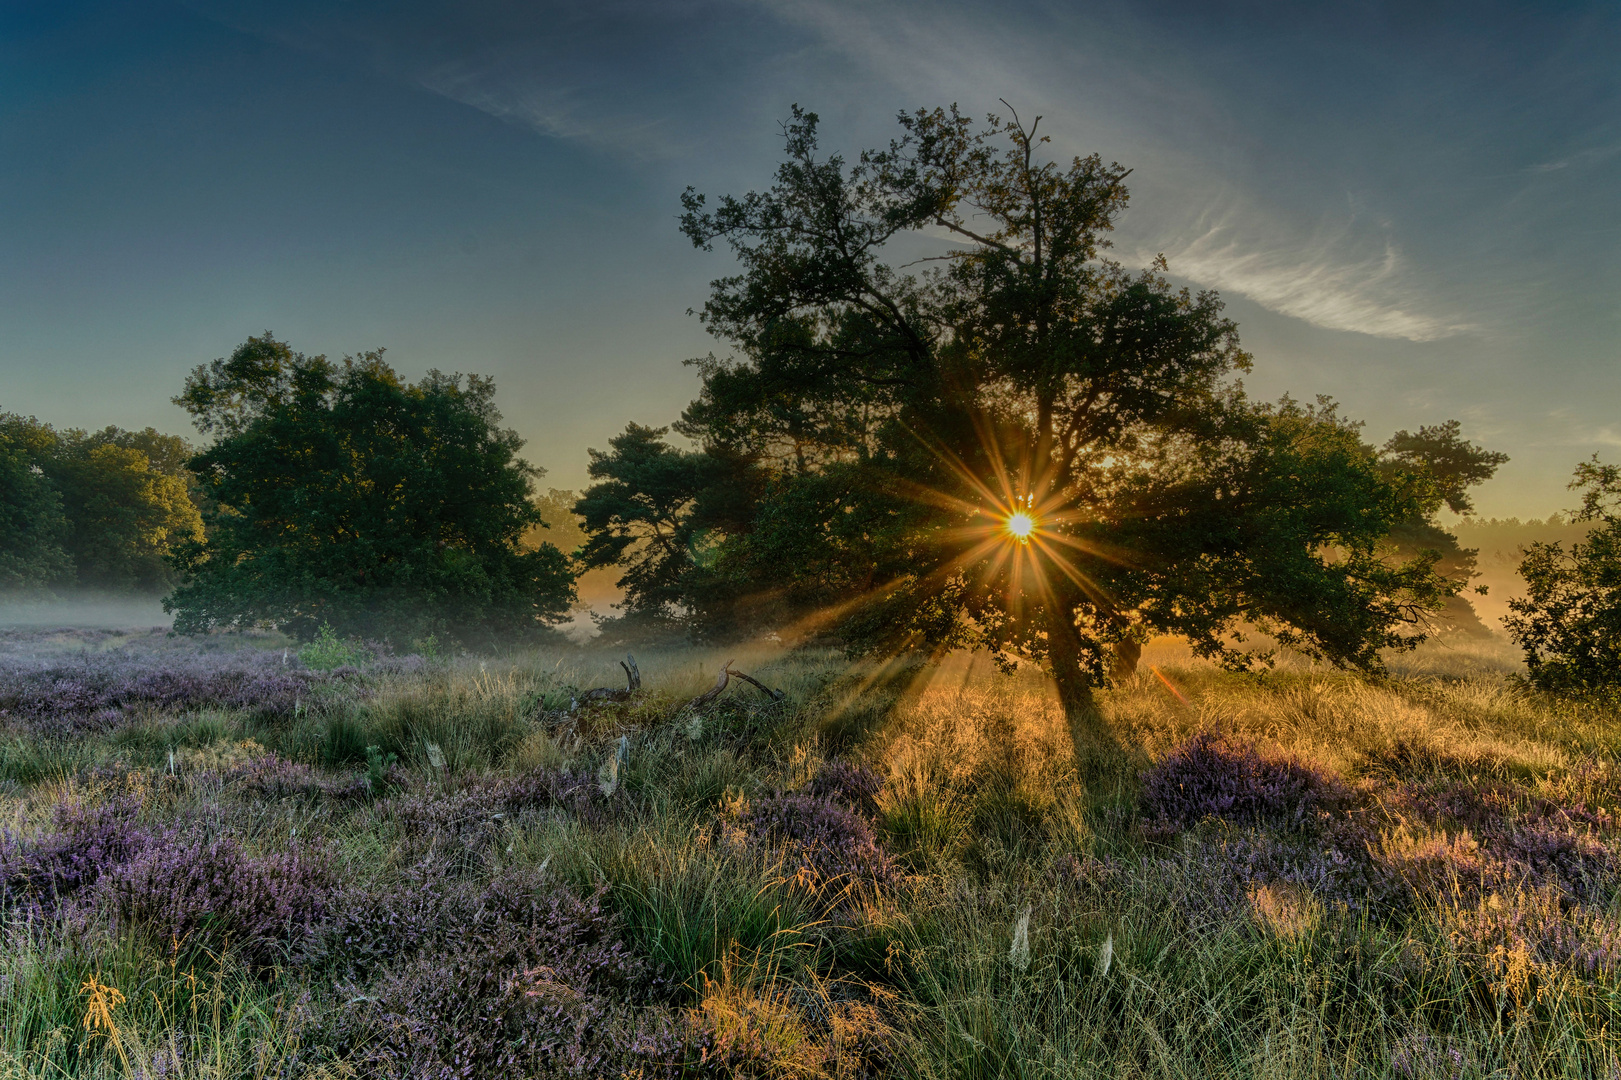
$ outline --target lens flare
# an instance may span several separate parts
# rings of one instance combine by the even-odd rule
[[[1007,530],[1012,536],[1021,541],[1029,539],[1035,528],[1035,522],[1029,514],[1021,511],[1013,513],[1007,518],[1006,525]]]

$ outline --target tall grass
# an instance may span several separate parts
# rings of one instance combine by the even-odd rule
[[[569,647],[496,657],[463,657],[362,677],[364,686],[280,717],[218,709],[143,715],[113,732],[70,740],[13,732],[0,737],[0,826],[22,842],[51,833],[56,805],[142,792],[141,825],[232,834],[257,851],[317,848],[349,891],[475,890],[516,871],[607,905],[631,950],[659,971],[653,998],[623,1005],[687,1049],[660,1049],[660,1067],[762,1076],[1069,1077],[1597,1077],[1621,1072],[1621,893],[1606,869],[1579,902],[1530,880],[1482,888],[1434,870],[1434,854],[1477,842],[1457,821],[1423,819],[1403,800],[1422,788],[1588,809],[1606,866],[1619,865],[1617,832],[1601,820],[1621,805],[1621,726],[1611,708],[1537,696],[1514,682],[1512,660],[1491,644],[1435,648],[1393,659],[1390,678],[1369,680],[1290,659],[1266,677],[1230,675],[1163,642],[1148,649],[1141,674],[1099,695],[1115,745],[1076,748],[1047,681],[1033,669],[1006,675],[964,656],[936,666],[855,664],[830,651],[666,649],[637,654],[647,693],[637,703],[578,708],[582,690],[623,682],[615,654]],[[341,1075],[359,1050],[329,1034],[367,988],[322,982],[334,968],[300,960],[249,971],[231,950],[215,957],[86,916],[48,926],[13,914],[0,955],[0,1076],[199,1076]],[[1369,846],[1389,865],[1430,874],[1399,903],[1361,904],[1308,883],[1232,874],[1244,851],[1309,852],[1318,839],[1233,820],[1168,827],[1144,820],[1141,774],[1195,734],[1210,731],[1319,771],[1364,801]],[[747,831],[748,806],[806,786],[831,757],[864,764],[884,775],[871,825],[904,873],[871,887],[820,885],[797,868],[791,848]],[[370,795],[248,794],[228,778],[273,754],[338,791],[369,755],[396,755],[399,766]],[[547,770],[587,786],[612,757],[618,771],[586,811],[542,800],[514,811],[499,792]],[[684,708],[727,659],[787,694],[779,704],[745,686],[701,710]],[[117,989],[116,1032],[84,1023],[98,985]]]

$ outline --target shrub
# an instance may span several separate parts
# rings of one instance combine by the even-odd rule
[[[1595,897],[1616,875],[1616,855],[1599,840],[1597,833],[1613,827],[1613,819],[1605,810],[1591,811],[1582,802],[1566,805],[1506,783],[1482,779],[1439,776],[1424,783],[1397,787],[1392,800],[1395,807],[1413,817],[1426,819],[1442,827],[1460,827],[1481,847],[1482,870],[1491,880],[1536,886],[1555,885],[1576,896]]]
[[[312,670],[329,671],[342,667],[355,667],[371,658],[367,649],[357,640],[342,641],[329,624],[323,623],[313,639],[299,648],[298,657],[303,664]]]
[[[358,904],[336,920],[344,970],[365,974],[382,961],[384,972],[333,1025],[337,1045],[354,1053],[365,1074],[378,1076],[611,1075],[637,1039],[630,1003],[644,999],[660,984],[644,959],[634,956],[622,941],[620,921],[603,907],[601,891],[584,900],[534,871],[514,872],[478,890],[419,869],[410,888],[378,895],[357,891],[347,895]]]
[[[1357,910],[1389,904],[1395,886],[1359,843],[1341,844],[1279,836],[1268,832],[1248,830],[1203,837],[1174,857],[1152,861],[1164,876],[1184,881],[1187,891],[1183,899],[1187,909],[1225,916],[1249,908],[1255,886],[1282,886]]]
[[[1244,824],[1264,824],[1286,829],[1318,827],[1326,816],[1348,804],[1350,794],[1343,784],[1305,763],[1287,757],[1262,755],[1255,746],[1203,731],[1183,743],[1143,775],[1142,808],[1157,826],[1187,827],[1212,816]]]
[[[602,795],[595,777],[587,773],[553,769],[543,769],[512,778],[485,778],[456,791],[430,790],[407,795],[391,801],[386,808],[409,835],[451,841],[466,846],[481,846],[517,817],[555,808],[589,822],[601,822],[608,814],[608,800]]]
[[[1590,978],[1613,976],[1621,964],[1621,925],[1614,917],[1571,906],[1558,888],[1540,888],[1494,892],[1478,900],[1474,906],[1456,912],[1450,937],[1457,947],[1496,976],[1505,975],[1517,956],[1533,964],[1572,968]]]
[[[55,813],[56,831],[28,844],[9,837],[0,840],[0,908],[21,908],[36,915],[49,916],[96,884],[106,874],[158,842],[159,837],[134,822],[140,803],[136,798],[124,796],[91,806],[74,803],[59,805]]]
[[[365,776],[353,773],[341,778],[330,778],[323,776],[310,766],[273,755],[267,755],[232,767],[221,776],[222,787],[250,798],[266,800],[300,797],[309,799],[326,798],[343,800],[363,797],[371,792]]]

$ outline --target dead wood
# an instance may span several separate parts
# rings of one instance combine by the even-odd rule
[[[682,711],[691,710],[708,704],[719,698],[727,688],[731,678],[737,678],[756,687],[776,701],[784,701],[785,695],[782,691],[772,690],[751,676],[731,669],[733,661],[729,660],[719,671],[715,685],[686,704]]]
[[[626,675],[628,686],[624,689],[602,687],[584,691],[578,698],[579,703],[584,704],[599,702],[622,702],[627,701],[640,692],[642,687],[640,673],[633,655],[627,654],[627,658],[619,663]]]
[[[639,669],[633,655],[628,655],[620,664],[626,675],[628,685],[625,689],[601,687],[582,692],[577,699],[577,704],[588,704],[602,702],[627,702],[642,691],[642,684]],[[771,689],[753,677],[730,668],[733,661],[729,660],[719,670],[715,684],[709,689],[686,703],[682,711],[704,706],[718,699],[727,689],[732,678],[737,678],[754,686],[775,701],[783,701],[786,695],[783,691]]]

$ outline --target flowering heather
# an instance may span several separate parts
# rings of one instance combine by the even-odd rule
[[[409,834],[467,845],[477,845],[486,842],[514,819],[545,810],[560,810],[592,823],[605,819],[608,805],[594,776],[589,773],[544,769],[511,778],[487,778],[452,792],[430,789],[394,799],[379,811],[390,814]]]
[[[1613,820],[1606,811],[1591,811],[1583,804],[1566,805],[1507,783],[1442,776],[1398,787],[1391,802],[1399,812],[1454,830],[1460,827],[1477,844],[1491,878],[1536,886],[1556,885],[1579,897],[1595,897],[1616,876],[1616,855],[1599,837],[1613,828]]]
[[[56,831],[28,843],[0,836],[0,908],[21,908],[46,917],[99,882],[104,874],[134,858],[162,838],[134,821],[141,804],[131,797],[118,797],[93,806],[74,803],[58,805],[55,814]]]
[[[756,803],[746,821],[747,831],[756,841],[784,846],[802,881],[816,890],[828,884],[883,884],[893,880],[897,872],[889,855],[878,844],[869,821],[845,805],[811,795],[795,793],[771,796]]]
[[[210,840],[198,838],[150,845],[103,875],[99,889],[119,917],[158,933],[163,939],[218,949],[231,945],[248,964],[272,964],[309,937],[326,914],[331,875],[324,861],[306,852],[251,856],[234,837],[225,836]]]
[[[836,758],[824,763],[805,790],[809,795],[842,803],[871,816],[877,809],[877,798],[883,786],[883,777],[876,771],[866,766]]]
[[[346,678],[339,673],[316,674],[284,660],[279,653],[245,650],[233,653],[189,652],[140,653],[127,649],[104,653],[50,658],[7,656],[0,660],[0,722],[38,734],[76,735],[111,730],[131,712],[143,709],[176,710],[206,706],[237,708],[264,715],[286,715],[318,689],[342,685]]]
[[[1621,965],[1621,924],[1611,915],[1573,905],[1556,887],[1491,892],[1472,908],[1457,912],[1451,934],[1454,945],[1501,974],[1518,956],[1531,963],[1572,968],[1588,977],[1612,977]]]
[[[1187,910],[1223,917],[1248,909],[1255,886],[1284,886],[1357,911],[1388,900],[1393,888],[1367,854],[1353,846],[1281,836],[1262,830],[1245,830],[1200,838],[1186,844],[1175,857],[1144,858],[1142,872],[1184,882],[1186,893],[1182,898]]]
[[[1263,755],[1255,746],[1203,731],[1183,743],[1143,775],[1142,806],[1146,816],[1157,825],[1186,828],[1206,818],[1215,817],[1245,824],[1259,823],[1287,829],[1313,828],[1332,812],[1350,803],[1350,793],[1342,783],[1305,763],[1287,757]]]
[[[1392,1050],[1390,1061],[1392,1075],[1406,1080],[1437,1080],[1442,1077],[1454,1080],[1480,1075],[1487,1071],[1481,1067],[1474,1052],[1468,1047],[1460,1047],[1455,1041],[1421,1033],[1414,1033],[1403,1037]]]
[[[603,892],[583,900],[537,872],[509,873],[479,890],[421,871],[394,929],[406,929],[393,956],[380,955],[391,933],[368,933],[365,923],[376,915],[388,916],[375,901],[356,894],[361,907],[340,917],[351,972],[383,971],[333,1023],[336,1044],[353,1047],[366,1075],[448,1077],[513,1074],[575,1076],[611,1075],[636,1039],[629,1006],[659,984],[650,969],[623,944],[618,919],[602,906]]]
[[[270,754],[231,767],[219,777],[223,789],[248,798],[273,801],[285,798],[298,797],[309,799],[326,798],[342,800],[360,798],[371,794],[364,775],[354,773],[338,779],[324,776],[309,765],[292,761]]]

